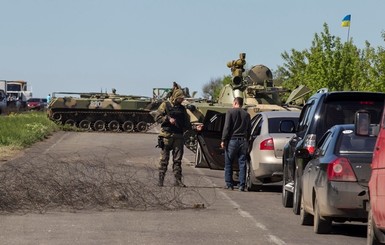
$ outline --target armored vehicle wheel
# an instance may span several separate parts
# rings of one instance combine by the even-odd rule
[[[114,120],[113,120],[109,122],[108,125],[109,130],[117,132],[115,131],[119,131],[119,127],[120,129],[119,125],[120,125],[118,121]]]
[[[132,132],[134,129],[134,123],[131,121],[125,121],[122,126],[122,129],[127,132]]]
[[[195,167],[198,168],[204,168],[208,167],[206,161],[205,161],[203,153],[200,145],[198,143],[197,146],[195,154]]]
[[[185,146],[190,150],[195,153],[197,150],[197,136],[194,130],[189,130],[184,133]]]
[[[96,122],[95,120],[94,127],[95,131],[104,131],[106,127],[105,124],[106,123],[102,120],[97,120]]]
[[[62,117],[62,114],[58,113],[53,113],[52,118],[57,121],[61,121]]]
[[[80,120],[79,126],[80,128],[85,129],[90,129],[91,122],[88,120],[82,120],[81,122]]]
[[[140,122],[136,125],[136,128],[139,133],[140,132],[144,132],[146,131],[148,127],[147,128],[147,123],[143,121],[142,121]]]
[[[65,121],[65,125],[74,126],[76,125],[76,123],[73,119],[69,119]]]

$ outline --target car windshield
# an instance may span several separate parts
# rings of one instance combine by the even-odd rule
[[[269,118],[268,121],[269,133],[281,133],[280,130],[280,124],[282,121],[283,120],[292,120],[296,126],[298,122],[298,118]]]
[[[373,152],[376,141],[376,137],[372,136],[359,136],[355,134],[354,134],[353,130],[345,130],[341,132],[337,146],[338,152],[342,154],[347,153],[351,154],[352,153],[371,153]]]

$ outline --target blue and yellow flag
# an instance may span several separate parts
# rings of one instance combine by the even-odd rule
[[[343,19],[341,25],[343,27],[349,27],[350,25],[351,17],[350,13],[349,15],[346,15]]]

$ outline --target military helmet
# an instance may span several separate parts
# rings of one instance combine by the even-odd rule
[[[182,89],[178,89],[174,90],[174,91],[172,96],[174,100],[178,99],[179,98],[184,98],[184,94]]]

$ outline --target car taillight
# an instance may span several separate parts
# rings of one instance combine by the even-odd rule
[[[328,165],[327,174],[329,180],[334,181],[348,181],[353,182],[357,181],[357,179],[355,175],[348,159],[346,158],[337,158],[332,162]]]
[[[374,102],[372,101],[360,101],[359,103],[362,105],[374,105]]]
[[[273,138],[269,138],[265,140],[260,143],[260,150],[274,150],[274,143]]]
[[[313,154],[315,150],[316,142],[316,135],[314,134],[308,134],[305,139],[304,142],[304,148],[308,150],[310,154]]]

